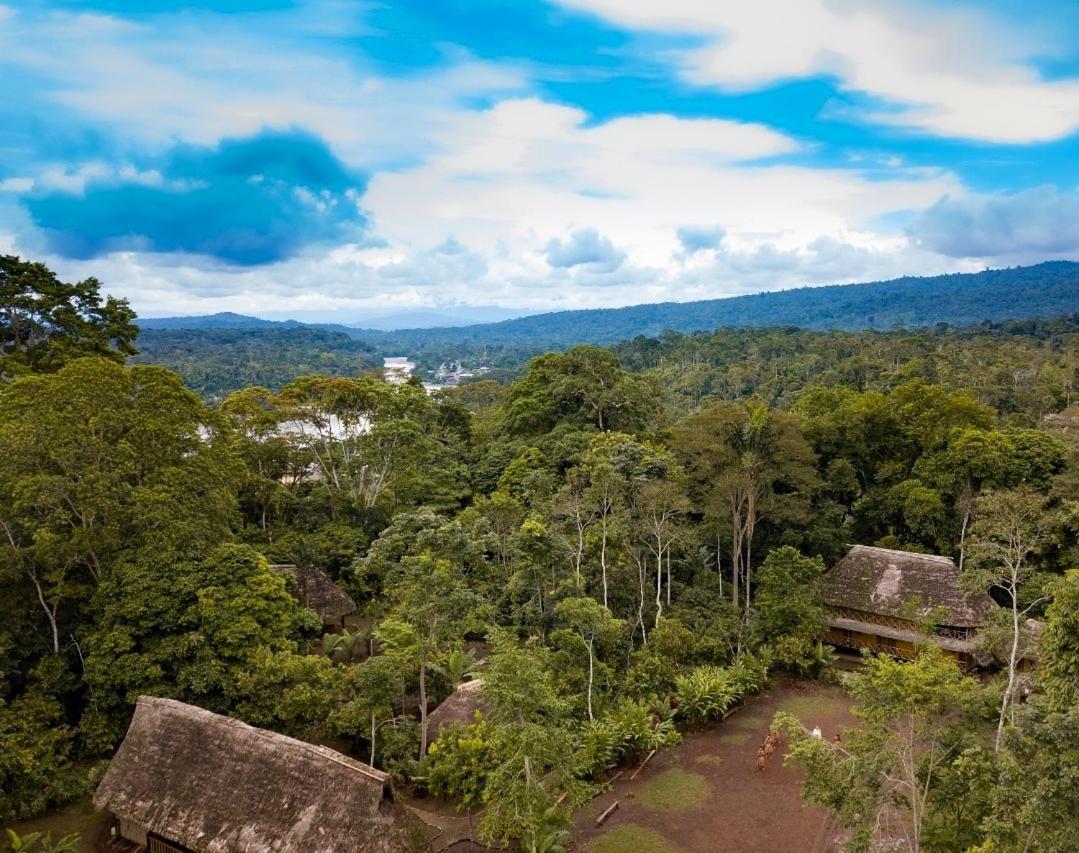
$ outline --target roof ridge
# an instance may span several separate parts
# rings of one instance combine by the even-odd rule
[[[139,696],[135,705],[146,705],[166,707],[190,712],[194,711],[196,716],[202,716],[216,723],[248,730],[251,734],[268,741],[286,741],[299,747],[304,751],[336,763],[382,784],[386,784],[390,779],[389,775],[357,760],[324,746],[309,743],[278,732],[254,726],[236,718],[214,712],[196,705],[165,697]]]
[[[952,558],[942,555],[906,551],[878,546],[859,544],[847,545],[850,550],[856,549],[869,550],[885,553],[896,554],[921,559],[933,560],[955,565]]]

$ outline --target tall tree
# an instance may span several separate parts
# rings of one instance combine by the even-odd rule
[[[134,323],[135,315],[125,299],[102,298],[99,281],[93,277],[72,285],[62,282],[43,264],[24,261],[14,256],[0,255],[0,379],[28,372],[55,371],[72,359],[87,356],[102,356],[118,362],[137,352],[133,343],[139,331]]]
[[[418,673],[420,713],[420,759],[426,752],[428,740],[427,721],[427,671],[429,666],[443,656],[450,646],[460,642],[468,631],[483,625],[485,600],[469,588],[461,567],[448,560],[435,558],[426,553],[417,557],[405,556],[392,568],[385,580],[385,594],[391,605],[390,613],[377,628],[376,636],[386,654],[412,664]]]
[[[54,374],[26,376],[0,390],[0,545],[8,555],[4,563],[9,583],[31,583],[48,627],[54,655],[71,632],[72,606],[87,600],[117,555],[150,544],[167,551],[171,546],[210,547],[226,538],[235,519],[235,490],[241,471],[224,438],[222,424],[167,370],[150,366],[127,368],[106,359],[89,358],[72,361]]]
[[[658,388],[649,378],[623,370],[616,356],[606,350],[593,346],[577,346],[563,353],[551,353],[532,359],[525,375],[511,386],[507,395],[507,427],[516,433],[536,435],[549,431],[562,421],[602,431],[617,430],[632,432],[641,428],[658,410]]]
[[[732,594],[736,607],[741,593],[744,610],[748,615],[752,594],[752,569],[754,536],[763,517],[772,520],[804,520],[819,480],[816,470],[816,456],[802,434],[802,420],[787,413],[771,411],[760,405],[749,407],[721,402],[688,418],[673,431],[672,442],[686,470],[700,513],[717,519],[725,512],[730,539]]]
[[[978,519],[974,525],[968,576],[970,584],[977,588],[993,590],[1004,596],[1009,618],[1009,640],[1006,654],[1007,679],[1000,706],[996,738],[996,750],[1000,750],[1005,724],[1010,720],[1014,722],[1014,713],[1017,702],[1017,679],[1027,614],[1044,599],[1040,596],[1025,596],[1024,586],[1036,569],[1030,559],[1046,544],[1052,525],[1051,515],[1047,510],[1048,498],[1023,485],[1016,489],[991,493],[981,499]]]
[[[861,725],[846,732],[841,745],[810,734],[792,714],[779,711],[775,722],[791,736],[788,757],[806,769],[805,798],[836,813],[842,825],[855,830],[854,844],[869,850],[874,840],[894,844],[898,836],[912,853],[923,850],[923,833],[934,790],[945,765],[954,759],[963,741],[955,736],[974,703],[978,688],[976,680],[965,676],[936,646],[926,645],[914,662],[901,662],[884,655],[867,658],[860,671],[851,675],[848,684],[857,704],[854,711]]]

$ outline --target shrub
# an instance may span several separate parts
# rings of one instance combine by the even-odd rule
[[[712,666],[701,666],[693,669],[687,675],[679,676],[676,680],[676,694],[679,711],[686,719],[697,722],[721,717],[739,698],[728,668]]]
[[[602,718],[587,724],[582,735],[579,753],[583,766],[581,772],[587,776],[592,776],[611,766],[616,766],[624,761],[652,750],[677,745],[682,740],[668,712],[651,707],[646,703],[627,699],[623,701]]]
[[[458,809],[472,809],[481,805],[483,792],[490,774],[499,762],[491,736],[491,724],[481,719],[469,725],[454,724],[429,746],[428,753],[420,767],[420,774],[426,777],[429,790],[436,795],[459,799]]]

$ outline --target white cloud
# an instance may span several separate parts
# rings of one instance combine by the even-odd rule
[[[788,79],[833,74],[845,89],[886,100],[897,107],[869,110],[872,119],[945,136],[1015,143],[1056,139],[1079,130],[1079,79],[1044,80],[1031,63],[1061,49],[1051,34],[1025,26],[1021,21],[1002,22],[975,8],[945,8],[877,0],[757,0],[753,2],[700,2],[696,0],[560,0],[566,6],[591,12],[627,27],[689,33],[707,38],[707,44],[678,54],[682,72],[690,82],[736,90],[754,89]]]
[[[593,125],[579,110],[528,99],[506,102],[479,113],[463,113],[435,139],[439,153],[417,167],[376,174],[361,201],[384,245],[309,249],[296,258],[251,269],[237,269],[192,256],[118,253],[80,264],[49,259],[70,278],[96,274],[114,292],[128,297],[143,315],[229,310],[283,314],[319,312],[339,318],[380,310],[483,302],[540,310],[707,298],[800,285],[976,268],[977,264],[911,246],[903,233],[886,233],[874,224],[887,213],[924,210],[944,195],[963,196],[963,188],[948,172],[896,169],[885,179],[851,169],[817,169],[756,160],[756,156],[797,150],[797,142],[764,127],[725,121],[679,119],[661,115],[630,117]],[[684,247],[686,222],[724,224],[722,240],[689,254]]]
[[[616,271],[626,259],[626,253],[615,247],[610,241],[593,228],[585,228],[573,232],[566,241],[553,237],[548,243],[545,249],[548,264],[554,268],[569,269],[580,266],[586,267],[591,271],[603,273]]]
[[[594,228],[626,252],[637,267],[664,267],[681,245],[676,232],[688,222],[723,222],[729,247],[738,250],[767,240],[787,249],[803,246],[823,235],[845,240],[874,239],[868,223],[893,210],[921,210],[948,192],[961,193],[961,185],[946,172],[895,170],[888,179],[871,180],[854,170],[832,170],[750,162],[752,158],[796,150],[796,142],[762,126],[717,120],[691,120],[662,115],[634,116],[589,126],[578,110],[529,99],[504,102],[483,113],[461,116],[456,128],[440,136],[441,152],[416,168],[375,175],[363,200],[378,233],[395,245],[429,246],[449,232],[480,251],[527,265],[550,240],[563,238],[568,230]]]
[[[431,135],[454,118],[464,100],[522,91],[528,83],[519,71],[463,56],[446,66],[396,79],[381,76],[365,65],[361,54],[324,49],[327,42],[310,41],[309,15],[302,10],[282,19],[282,13],[207,18],[192,12],[143,24],[99,14],[53,13],[0,16],[0,63],[16,67],[42,81],[39,97],[65,111],[108,124],[116,133],[140,144],[167,145],[179,140],[212,146],[224,137],[248,136],[266,128],[302,127],[321,136],[355,167],[367,169],[414,160],[427,150]]]

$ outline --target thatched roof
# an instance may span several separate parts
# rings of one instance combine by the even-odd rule
[[[292,564],[272,564],[269,569],[285,576],[290,590],[302,604],[317,613],[324,622],[333,622],[353,613],[358,609],[351,597],[333,582],[325,572],[315,567],[302,567]]]
[[[443,729],[455,723],[469,724],[475,721],[475,714],[478,710],[481,714],[489,709],[489,704],[482,696],[483,679],[475,679],[459,685],[452,694],[448,697],[428,715],[428,726],[432,741],[439,737]]]
[[[126,736],[95,794],[95,806],[199,853],[236,853],[240,851],[303,851],[307,853],[389,853],[426,848],[414,815],[394,800],[390,776],[325,747],[315,746],[174,700],[140,697]]]
[[[995,605],[986,593],[967,594],[961,588],[958,568],[950,558],[860,545],[855,545],[822,579],[823,598],[828,605],[849,608],[875,614],[909,619],[927,615],[936,608],[943,608],[946,614],[938,624],[959,627],[978,627],[985,624]],[[921,603],[913,614],[908,609],[915,600]]]

